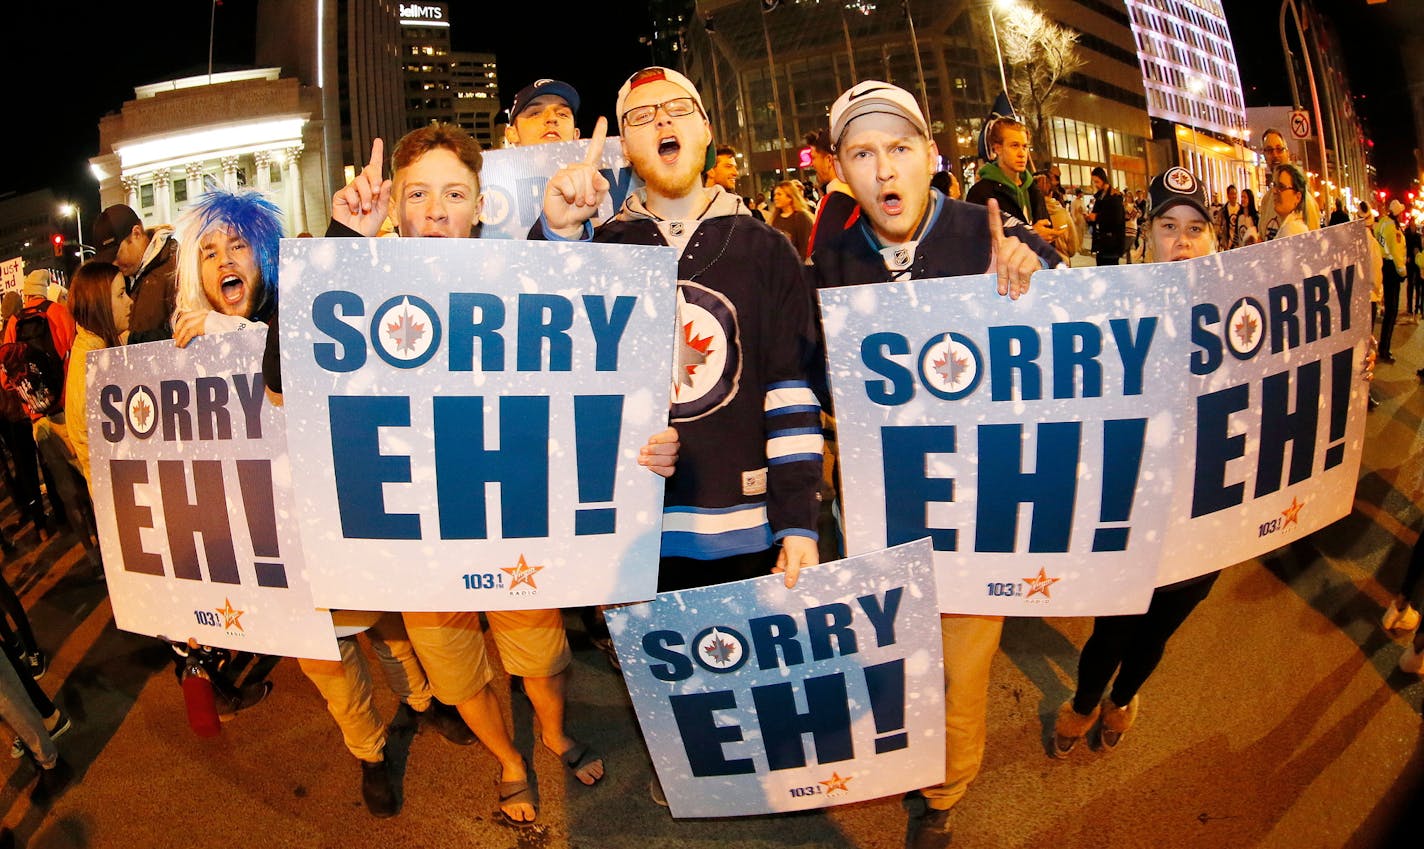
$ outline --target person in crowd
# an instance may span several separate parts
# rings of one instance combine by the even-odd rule
[[[277,307],[278,246],[282,235],[281,211],[258,190],[236,192],[214,189],[187,206],[178,221],[178,291],[172,326],[174,344],[183,348],[198,336],[265,326]]]
[[[1054,231],[1043,196],[1028,169],[1030,147],[1027,131],[1022,123],[1011,117],[993,117],[984,123],[985,146],[989,152],[989,160],[978,170],[978,179],[969,189],[965,197],[969,202],[985,205],[990,196],[997,199],[1000,211],[1030,224],[1042,240],[1051,242]]]
[[[1242,214],[1238,219],[1237,230],[1235,238],[1236,246],[1240,247],[1258,243],[1261,239],[1259,230],[1260,216],[1255,197],[1255,193],[1247,187],[1241,191],[1242,207]]]
[[[1271,180],[1275,179],[1276,169],[1281,165],[1293,163],[1292,155],[1279,129],[1269,128],[1262,135],[1262,151]],[[1265,241],[1276,237],[1276,232],[1285,222],[1285,217],[1277,212],[1278,207],[1273,196],[1272,186],[1268,182],[1267,189],[1260,201],[1260,211],[1264,221],[1257,225]],[[1301,219],[1308,230],[1320,229],[1322,217],[1302,171],[1297,165],[1297,170],[1303,177],[1296,185],[1300,192],[1302,206],[1299,211]]]
[[[1334,208],[1329,217],[1328,225],[1333,226],[1342,223],[1348,223],[1351,219],[1351,215],[1343,208],[1343,200],[1338,197],[1334,201]]]
[[[125,291],[131,303],[127,342],[133,344],[172,338],[171,320],[175,311],[177,294],[177,243],[173,238],[174,228],[165,224],[145,229],[142,221],[132,208],[124,204],[115,204],[103,210],[93,227],[97,250],[93,259],[114,263],[127,278]]]
[[[436,123],[407,133],[393,148],[391,179],[382,179],[384,145],[379,138],[373,143],[370,160],[354,180],[333,196],[333,217],[327,237],[377,236],[388,217],[396,222],[396,232],[402,237],[473,238],[482,205],[479,178],[482,156],[478,143],[458,126]],[[537,813],[526,761],[513,744],[491,684],[494,675],[486,656],[478,612],[406,613],[401,614],[409,637],[438,701],[454,705],[476,736],[500,763],[499,812],[506,824],[519,827],[534,823]],[[559,610],[486,611],[492,633],[508,673],[520,676],[538,721],[541,741],[582,785],[596,784],[604,775],[604,759],[589,746],[567,734],[564,721],[566,671],[572,657]],[[678,433],[670,428],[653,436],[640,452],[639,463],[662,475],[670,474],[677,459]],[[275,393],[282,390],[275,323],[269,330],[263,377]],[[588,160],[598,161],[606,135],[598,131],[590,141]],[[375,775],[390,782],[385,770]]]
[[[813,219],[808,209],[804,195],[791,181],[783,181],[776,186],[773,192],[773,214],[771,222],[772,227],[787,236],[804,262],[808,256],[810,235]]]
[[[1043,196],[1052,227],[1051,236],[1047,241],[1053,246],[1065,264],[1069,263],[1078,250],[1077,235],[1073,228],[1072,217],[1060,200],[1061,189],[1055,191],[1052,186],[1050,177],[1046,172],[1035,176],[1035,185]]]
[[[4,330],[4,346],[0,350],[0,371],[6,384],[18,392],[31,420],[32,433],[46,480],[71,528],[85,548],[91,567],[100,568],[97,529],[91,502],[75,456],[64,401],[64,383],[76,330],[72,314],[66,306],[47,299],[50,271],[38,268],[27,275],[22,288],[23,299],[20,311],[7,321]],[[76,411],[75,421],[83,423],[83,406]]]
[[[526,146],[544,143],[576,140],[580,138],[580,132],[575,122],[580,104],[580,100],[577,90],[566,82],[550,79],[540,79],[521,89],[516,95],[509,110],[509,122],[505,129],[505,141],[508,146]]]
[[[1161,661],[1167,642],[1210,591],[1220,572],[1210,573],[1159,588],[1153,592],[1148,610],[1141,614],[1097,617],[1078,660],[1078,682],[1074,695],[1059,708],[1054,728],[1051,754],[1058,759],[1067,756],[1100,721],[1099,744],[1104,751],[1114,749],[1134,723],[1140,707],[1139,691]],[[1146,262],[1172,262],[1205,256],[1216,252],[1215,232],[1204,189],[1194,175],[1182,167],[1172,167],[1155,177],[1150,186]]]
[[[214,189],[199,196],[181,212],[170,238],[175,247],[177,289],[173,314],[165,325],[175,346],[183,349],[197,337],[266,326],[277,305],[279,245],[283,230],[280,208],[259,191]],[[280,658],[200,645],[191,637],[186,643],[173,643],[176,675],[181,684],[189,652],[196,652],[217,696],[219,715],[230,716],[264,701],[274,686],[267,676]],[[135,298],[135,310],[142,296]]]
[[[1392,340],[1398,313],[1401,286],[1406,274],[1406,252],[1404,235],[1400,226],[1400,221],[1405,210],[1404,205],[1397,198],[1390,201],[1385,214],[1381,214],[1372,232],[1382,251],[1383,311],[1379,336],[1378,360],[1391,364],[1395,362],[1392,352]]]
[[[729,145],[719,145],[716,149],[715,164],[704,173],[705,186],[709,188],[714,185],[720,186],[729,194],[737,198],[736,185],[741,176],[737,159],[738,154],[735,148]],[[749,198],[742,198],[743,202],[751,211],[753,216],[763,221],[768,220]],[[796,192],[804,194],[804,189],[797,187]]]
[[[122,291],[123,274],[113,263],[91,260],[76,270],[70,292],[70,305],[76,324],[76,336],[71,352],[71,362],[66,377],[66,398],[75,401],[75,410],[87,410],[89,406],[86,389],[87,355],[93,351],[121,345],[119,326],[113,311],[115,282]],[[88,432],[83,416],[76,416],[69,431],[74,453],[85,482],[92,493]]]
[[[1409,319],[1408,324],[1418,324],[1421,309],[1424,305],[1424,288],[1420,284],[1420,267],[1418,260],[1422,248],[1420,227],[1416,218],[1407,215],[1403,216],[1406,262],[1406,281],[1405,314]]]
[[[1231,184],[1226,187],[1226,200],[1216,212],[1215,223],[1218,244],[1222,251],[1242,246],[1237,240],[1240,232],[1240,219],[1244,209],[1239,201],[1237,185]]]
[[[388,685],[400,702],[393,726],[434,730],[456,745],[472,745],[477,738],[456,709],[437,699],[425,670],[415,652],[400,614],[392,613],[332,610],[340,660],[297,658],[300,669],[317,688],[342,733],[343,743],[360,764],[362,801],[370,814],[380,819],[397,815],[400,806],[385,757],[389,729],[376,704],[372,675],[358,636],[364,633]]]
[[[1306,209],[1304,201],[1306,190],[1306,184],[1303,172],[1296,166],[1290,163],[1283,163],[1272,169],[1272,183],[1269,197],[1273,205],[1271,210],[1273,226],[1268,226],[1266,238],[1271,239],[1295,235],[1310,231],[1304,218]]]
[[[1119,264],[1125,248],[1125,210],[1122,193],[1112,186],[1106,169],[1100,165],[1091,170],[1091,179],[1094,189],[1092,210],[1084,216],[1093,227],[1092,244],[1099,266]]]
[[[1128,262],[1141,262],[1139,251],[1139,220],[1142,207],[1131,192],[1124,192],[1124,241],[1127,249],[1125,255]]]
[[[50,530],[50,519],[45,507],[40,483],[41,471],[31,418],[21,398],[12,388],[0,381],[0,440],[9,459],[4,468],[11,495],[22,518],[32,523],[38,537],[43,538]],[[0,300],[0,327],[6,326],[21,309],[22,299],[18,292],[9,291]],[[56,516],[63,517],[62,505],[58,505],[56,488],[51,484],[49,488],[50,499],[55,505]]]
[[[1421,601],[1419,595],[1424,575],[1424,534],[1412,546],[1409,563],[1397,594],[1392,598],[1381,619],[1382,628],[1392,635],[1410,636],[1409,640],[1398,662],[1398,666],[1402,671],[1415,675],[1424,675],[1424,631],[1419,630]]]
[[[1091,208],[1091,196],[1085,193],[1081,187],[1075,187],[1072,191],[1070,209],[1080,245],[1079,253],[1091,254],[1091,224],[1086,217]]]
[[[510,123],[505,131],[506,143],[511,146],[527,146],[580,139],[580,132],[575,123],[581,101],[580,95],[573,86],[565,82],[546,78],[534,81],[517,94],[510,109]],[[599,606],[586,606],[579,609],[579,616],[591,643],[605,658],[615,671],[620,668],[616,650]]]
[[[0,575],[0,648],[10,665],[19,673],[18,680],[32,709],[41,720],[43,729],[50,740],[55,740],[72,730],[73,723],[68,714],[56,706],[49,696],[37,683],[46,676],[49,659],[36,640],[32,624],[20,598],[7,579]],[[13,759],[19,759],[37,750],[31,748],[34,740],[27,740],[22,730],[12,725],[17,734],[12,743],[10,754]]]
[[[997,198],[990,196],[984,206],[948,199],[929,185],[938,154],[922,110],[909,91],[872,79],[858,83],[837,98],[830,112],[836,171],[860,201],[860,214],[842,237],[818,246],[812,256],[813,276],[818,288],[996,272],[999,294],[1016,298],[1027,291],[1032,273],[1062,264],[1058,253],[1021,220],[1000,212]],[[1003,629],[1003,616],[941,615],[946,696],[945,782],[919,791],[908,799],[907,845],[913,849],[940,849],[950,844],[949,815],[981,768],[986,737],[986,711],[990,668]]]
[[[35,706],[23,682],[29,675],[19,669],[7,653],[0,661],[0,718],[16,732],[24,748],[21,755],[28,753],[37,770],[38,780],[30,793],[30,802],[47,810],[74,780],[73,768],[57,749],[54,739],[64,732],[57,727],[51,727]],[[69,719],[61,714],[66,731]]]
[[[719,186],[705,187],[699,177],[713,160],[711,130],[700,94],[688,78],[666,67],[647,67],[631,75],[618,91],[615,116],[624,153],[645,188],[628,195],[618,215],[595,230],[588,221],[610,187],[590,160],[561,169],[546,185],[543,214],[531,229],[530,238],[673,246],[680,251],[678,298],[689,303],[718,303],[738,316],[739,333],[708,327],[728,353],[723,370],[695,367],[681,373],[672,388],[671,418],[682,440],[677,470],[667,480],[658,591],[674,591],[783,571],[787,587],[795,585],[800,569],[818,563],[816,523],[822,462],[818,404],[808,379],[814,342],[813,305],[800,260],[787,238],[752,217],[742,202]],[[655,801],[666,804],[656,774],[649,786]],[[603,140],[607,125],[601,118],[593,138]],[[751,488],[744,482],[760,476],[765,483]],[[738,381],[724,371],[740,368]]]
[[[810,241],[812,255],[822,239],[836,239],[857,206],[848,186],[836,173],[829,128],[823,128],[806,134],[805,143],[810,147],[812,164],[821,188],[821,198],[816,207]]]

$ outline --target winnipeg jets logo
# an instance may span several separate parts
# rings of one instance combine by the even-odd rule
[[[1182,193],[1193,193],[1196,189],[1196,178],[1187,170],[1180,167],[1173,167],[1167,171],[1164,177],[1164,181],[1168,188],[1175,192]]]
[[[412,295],[399,295],[388,300],[377,309],[372,320],[372,338],[376,340],[375,350],[384,361],[399,368],[411,368],[421,365],[431,358],[438,348],[441,328],[436,312],[427,301]]]
[[[710,671],[719,673],[732,672],[739,668],[746,662],[748,655],[746,638],[735,630],[722,626],[713,626],[700,632],[694,641],[695,655],[699,664]]]
[[[1227,326],[1229,330],[1227,337],[1229,346],[1234,356],[1240,359],[1249,359],[1255,355],[1263,343],[1264,339],[1263,321],[1264,309],[1254,298],[1246,297],[1237,301],[1231,308],[1228,314]]]
[[[141,438],[147,438],[153,434],[156,428],[158,419],[156,412],[156,397],[148,387],[140,385],[133,388],[127,399],[125,412],[131,432]]]
[[[673,418],[679,420],[698,418],[719,408],[735,397],[740,373],[740,358],[737,320],[732,304],[721,294],[689,281],[679,283],[677,303],[677,332],[675,337],[671,394]]]
[[[982,358],[977,348],[971,340],[956,332],[946,332],[921,350],[919,368],[922,383],[934,396],[947,400],[955,400],[968,394],[974,390],[982,376]]]
[[[480,218],[482,222],[492,227],[499,227],[509,218],[513,205],[510,195],[502,187],[490,186],[485,189],[484,195],[485,201]]]

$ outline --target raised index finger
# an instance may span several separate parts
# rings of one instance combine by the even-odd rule
[[[601,116],[597,120],[593,133],[590,138],[588,149],[583,163],[595,168],[600,164],[607,133],[607,119]]]
[[[999,246],[1005,238],[1002,219],[997,199],[990,197],[986,205],[988,217],[988,224],[991,238],[992,248],[997,252]]]
[[[378,187],[382,179],[383,157],[383,140],[378,137],[373,139],[371,153],[371,157],[365,170]]]

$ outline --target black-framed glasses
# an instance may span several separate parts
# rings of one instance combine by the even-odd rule
[[[1279,192],[1290,191],[1298,191],[1297,187],[1292,185],[1275,182],[1271,185],[1273,189]]]
[[[696,101],[691,97],[679,97],[657,104],[651,104],[632,108],[623,113],[622,121],[625,126],[632,127],[642,126],[651,122],[655,119],[657,110],[662,109],[669,117],[674,118],[687,116],[697,112],[698,108]]]

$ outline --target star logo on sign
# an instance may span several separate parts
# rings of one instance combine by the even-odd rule
[[[1029,590],[1025,597],[1028,598],[1040,593],[1047,598],[1052,598],[1048,588],[1061,579],[1057,578],[1049,578],[1046,574],[1045,569],[1041,568],[1036,578],[1032,577],[1023,578],[1023,581],[1029,585]]]
[[[246,611],[234,609],[229,599],[225,597],[225,607],[215,611],[222,616],[224,621],[223,629],[229,629],[235,627],[240,631],[244,631],[240,621],[240,616]]]
[[[848,783],[854,776],[840,777],[837,772],[833,772],[832,778],[819,781],[820,784],[825,786],[827,795],[830,795],[836,792],[848,792]]]
[[[533,577],[545,567],[541,566],[532,566],[527,563],[524,556],[520,555],[517,566],[512,568],[502,566],[500,570],[511,576],[510,590],[514,589],[522,583],[527,585],[532,589],[538,589]]]
[[[1303,504],[1293,497],[1291,505],[1281,512],[1283,518],[1282,529],[1293,524],[1298,524],[1299,513],[1303,508]]]

